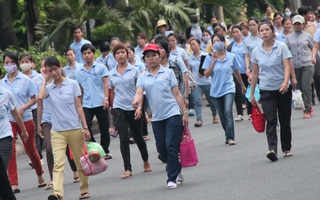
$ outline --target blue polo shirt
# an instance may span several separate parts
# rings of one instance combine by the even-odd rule
[[[173,94],[172,95],[172,90],[174,87],[178,87],[177,81],[173,71],[169,68],[165,68],[160,65],[160,68],[156,76],[151,75],[148,69],[146,72],[139,75],[137,83],[137,87],[140,87],[144,89],[149,102],[152,113],[152,121],[159,121],[170,118],[175,115],[179,115],[181,114],[179,106]]]
[[[127,68],[122,75],[118,73],[117,67],[110,71],[108,80],[111,87],[114,87],[114,90],[115,94],[113,104],[113,108],[119,108],[123,110],[130,111],[135,110],[132,106],[132,102],[134,98],[136,91],[136,80],[138,77],[140,73],[138,68],[128,63],[127,64]]]
[[[95,62],[99,63],[100,64],[106,65],[108,56],[107,54],[103,59],[102,54],[97,58],[96,58]]]
[[[260,89],[272,91],[279,90],[281,85],[284,80],[284,71],[283,60],[292,57],[292,56],[286,44],[275,40],[273,48],[269,54],[263,48],[262,44],[253,50],[252,55],[251,62],[257,64],[259,68],[259,81]]]
[[[51,108],[52,130],[55,131],[63,131],[76,129],[83,128],[78,114],[76,110],[75,99],[81,95],[80,87],[76,81],[66,77],[62,83],[60,88],[53,82],[46,86],[46,92],[51,103],[52,109]]]
[[[171,33],[175,33],[171,30],[166,30],[165,33],[165,37],[169,37],[167,36]],[[160,33],[159,32],[156,36],[156,37],[161,36],[163,35]]]
[[[141,72],[146,69],[145,64],[141,62],[137,62],[137,60],[134,64],[134,66],[138,68],[140,72]]]
[[[64,75],[66,76],[64,77],[69,77],[71,79],[76,80],[76,75],[80,68],[83,64],[81,63],[75,62],[75,65],[73,69],[71,68],[69,64],[65,66],[62,70]]]
[[[250,58],[252,57],[252,53],[253,49],[261,44],[262,44],[263,41],[262,40],[259,36],[255,37],[251,35],[248,36],[248,37],[243,40],[243,44],[244,54],[249,53]]]
[[[9,117],[8,113],[13,110],[14,110],[15,106],[14,101],[15,103],[15,99],[13,94],[9,90],[5,89],[2,87],[0,87],[0,139],[10,136],[12,137],[13,135],[11,125],[9,121]]]
[[[84,61],[81,51],[82,46],[85,44],[91,44],[91,42],[90,41],[83,38],[82,39],[78,44],[74,39],[74,41],[70,46],[70,48],[74,50],[76,55],[75,61],[79,63],[85,63],[85,59]]]
[[[176,49],[173,53],[171,50],[170,55],[170,56],[177,57],[179,57],[184,61],[188,59],[187,55],[184,49],[180,47],[176,46]]]
[[[320,29],[317,29],[316,33],[314,35],[314,41],[320,43]]]
[[[195,57],[193,53],[190,57],[189,56],[188,62],[190,69],[191,69],[196,81],[197,85],[210,85],[211,81],[211,79],[210,77],[206,78],[205,76],[200,77],[199,74],[199,67],[202,55],[208,55],[208,54],[201,51],[199,58]]]
[[[43,101],[43,106],[42,115],[41,124],[45,122],[50,123],[48,124],[52,124],[51,115],[51,102],[49,96],[47,96]],[[46,83],[46,85],[49,85],[49,83]]]
[[[111,53],[110,53],[107,58],[107,62],[106,62],[108,70],[110,71],[117,66],[117,61],[115,59],[113,54]]]
[[[135,55],[136,55],[140,57],[141,60],[143,56],[143,48],[142,50],[138,44],[135,48]]]
[[[105,95],[104,94],[104,87],[103,78],[108,76],[108,70],[104,65],[94,62],[88,71],[83,65],[82,65],[77,73],[76,79],[78,83],[82,86],[83,90],[83,97],[82,104],[83,102],[83,107],[88,108],[93,108],[97,107],[102,106],[103,100]]]
[[[17,75],[12,83],[8,80],[8,74],[4,75],[6,76],[1,80],[1,86],[12,92],[15,98],[15,104],[18,110],[22,105],[23,105],[29,102],[31,98],[31,97],[35,96],[37,92],[36,87],[32,80],[27,76],[23,74],[19,71]],[[24,113],[22,117],[23,122],[25,122],[33,119],[31,110],[32,111],[31,107],[26,109],[25,109]],[[9,115],[9,120],[12,122],[16,122],[10,113]]]
[[[283,31],[281,32],[280,33],[276,35],[276,39],[282,42],[285,42],[286,40],[286,34],[285,36]]]
[[[239,72],[242,74],[246,74],[246,73],[245,56],[243,44],[243,42],[240,44],[236,44],[238,43],[234,42],[232,48],[231,52],[234,53],[237,58],[237,61],[238,59],[240,65]]]
[[[32,74],[30,78],[34,83],[36,87],[36,95],[38,95],[43,79],[43,76],[34,70],[32,70]],[[36,103],[30,108],[33,110],[37,108],[37,103]]]
[[[221,97],[227,94],[231,93],[235,93],[235,85],[233,75],[233,71],[239,69],[240,65],[236,57],[233,53],[227,52],[225,57],[222,61],[218,59],[217,60],[211,75],[211,83],[210,96],[216,98]],[[212,56],[208,55],[206,57],[202,68],[204,69],[208,69],[213,61]]]

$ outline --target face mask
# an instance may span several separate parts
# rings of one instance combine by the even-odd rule
[[[202,40],[205,44],[206,42],[207,44],[210,39],[210,37],[202,37]]]
[[[192,27],[197,27],[198,25],[198,23],[192,23]]]
[[[219,41],[221,42],[216,42],[213,44],[213,48],[218,51],[220,51],[224,49],[224,42]]]
[[[4,69],[8,72],[7,73],[11,74],[15,72],[16,70],[17,72],[17,65],[15,64],[11,65],[4,65]]]
[[[291,16],[291,12],[287,11],[286,13],[285,11],[285,16],[290,17]]]
[[[25,72],[31,69],[32,65],[31,63],[22,63],[24,64],[20,64],[20,68],[23,69],[21,70]]]

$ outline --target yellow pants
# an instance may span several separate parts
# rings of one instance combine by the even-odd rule
[[[74,159],[76,165],[80,180],[80,189],[81,193],[88,192],[88,177],[84,176],[80,162],[80,157],[84,154],[83,145],[84,145],[83,130],[81,129],[73,129],[75,130],[61,131],[51,131],[51,141],[54,160],[53,175],[53,183],[54,193],[63,197],[64,195],[63,182],[64,184],[64,171],[65,161],[66,153],[65,155],[67,144],[71,148]]]

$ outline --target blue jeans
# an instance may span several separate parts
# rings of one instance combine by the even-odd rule
[[[211,112],[212,112],[212,116],[216,116],[217,114],[217,112],[213,102],[210,96],[210,89],[211,85],[210,84],[208,85],[199,85],[193,90],[191,94],[193,98],[194,102],[194,106],[196,114],[197,120],[202,122],[202,92],[204,93],[207,100],[210,106]]]
[[[233,111],[232,111],[235,93],[229,93],[221,97],[216,98],[212,97],[212,99],[216,108],[217,108],[222,126],[225,132],[226,140],[226,141],[233,140],[234,140],[235,137],[234,128]]]
[[[183,129],[182,120],[182,115],[176,115],[161,121],[152,122],[152,127],[156,142],[156,147],[158,152],[167,164],[167,175],[168,179],[167,182],[176,182],[177,175],[181,172],[181,164],[178,156],[180,147],[180,143],[182,138],[182,127]]]

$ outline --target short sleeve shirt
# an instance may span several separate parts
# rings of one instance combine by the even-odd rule
[[[259,81],[260,89],[272,91],[279,90],[281,85],[284,80],[284,71],[283,60],[287,59],[292,57],[292,56],[286,44],[275,40],[273,48],[268,54],[263,48],[262,44],[253,50],[252,55],[252,60],[251,58],[252,63],[257,64],[259,68]]]
[[[71,68],[69,64],[67,65],[63,68],[63,72],[65,76],[70,78],[71,79],[76,80],[76,75],[79,70],[79,68],[84,64],[82,64],[75,62],[75,64],[74,68]]]
[[[85,61],[82,56],[81,49],[84,44],[91,44],[91,42],[90,41],[83,38],[82,39],[78,44],[74,39],[74,41],[70,46],[70,48],[74,50],[76,55],[75,61],[79,63],[85,63]]]
[[[190,57],[189,56],[188,62],[190,69],[191,69],[196,81],[197,85],[210,85],[211,81],[211,79],[210,77],[206,78],[205,76],[199,76],[199,67],[201,59],[201,56],[207,55],[207,53],[201,52],[199,58],[195,57],[193,53]]]
[[[170,55],[174,57],[179,57],[184,61],[188,59],[187,55],[184,49],[180,47],[176,46],[176,50],[174,52],[170,52]]]
[[[156,77],[149,73],[149,70],[139,75],[137,83],[137,87],[141,87],[145,90],[150,106],[152,113],[152,121],[159,121],[170,118],[175,115],[181,115],[180,109],[176,100],[172,93],[172,89],[178,85],[176,78],[173,71],[171,69],[165,68],[160,65],[160,68]]]
[[[113,108],[119,108],[123,110],[131,111],[135,109],[132,106],[132,102],[134,98],[136,90],[136,81],[140,73],[138,68],[128,63],[127,64],[127,68],[122,75],[118,72],[117,67],[110,71],[108,80],[111,87],[114,87],[114,90],[115,94],[113,104]]]
[[[103,100],[105,95],[104,92],[104,85],[103,78],[108,76],[108,71],[106,67],[104,65],[94,62],[88,71],[83,65],[82,65],[77,73],[76,79],[83,89],[83,97],[82,104],[83,102],[83,107],[88,108],[93,108],[97,107],[102,106]]]
[[[81,95],[80,87],[76,81],[66,77],[62,84],[60,88],[53,82],[46,86],[46,92],[51,103],[51,107],[52,129],[54,131],[63,131],[77,129],[82,127],[81,121],[77,112],[75,103],[75,99]]]
[[[314,36],[314,41],[320,43],[320,29],[317,29],[317,30]]]
[[[22,74],[21,72],[18,72],[18,74],[12,83],[8,80],[8,75],[5,76],[1,81],[1,85],[8,90],[12,92],[15,98],[15,104],[18,110],[22,105],[23,105],[29,102],[31,98],[32,97],[36,95],[37,91],[36,92],[36,87],[32,80],[27,76]],[[22,117],[23,122],[25,122],[33,119],[32,115],[32,111],[31,107],[26,109],[25,110]],[[9,120],[12,122],[16,122],[14,118],[9,113]]]
[[[225,56],[224,60],[221,60],[217,59],[211,75],[211,83],[210,96],[216,98],[221,97],[227,94],[231,93],[235,93],[235,85],[233,75],[233,71],[239,69],[240,65],[236,57],[233,53],[226,52],[226,56]],[[213,61],[212,56],[208,55],[206,57],[202,68],[204,69],[208,69]]]
[[[43,81],[43,76],[34,70],[32,70],[32,74],[30,78],[34,83],[36,87],[36,94],[38,95],[41,85]],[[37,104],[38,103],[34,104],[31,108],[33,110],[37,108]]]
[[[13,93],[8,90],[3,88],[4,87],[0,87],[0,139],[11,136],[12,137],[13,135],[11,125],[9,121],[9,115],[8,113],[13,110],[14,110],[15,106],[15,99]]]

